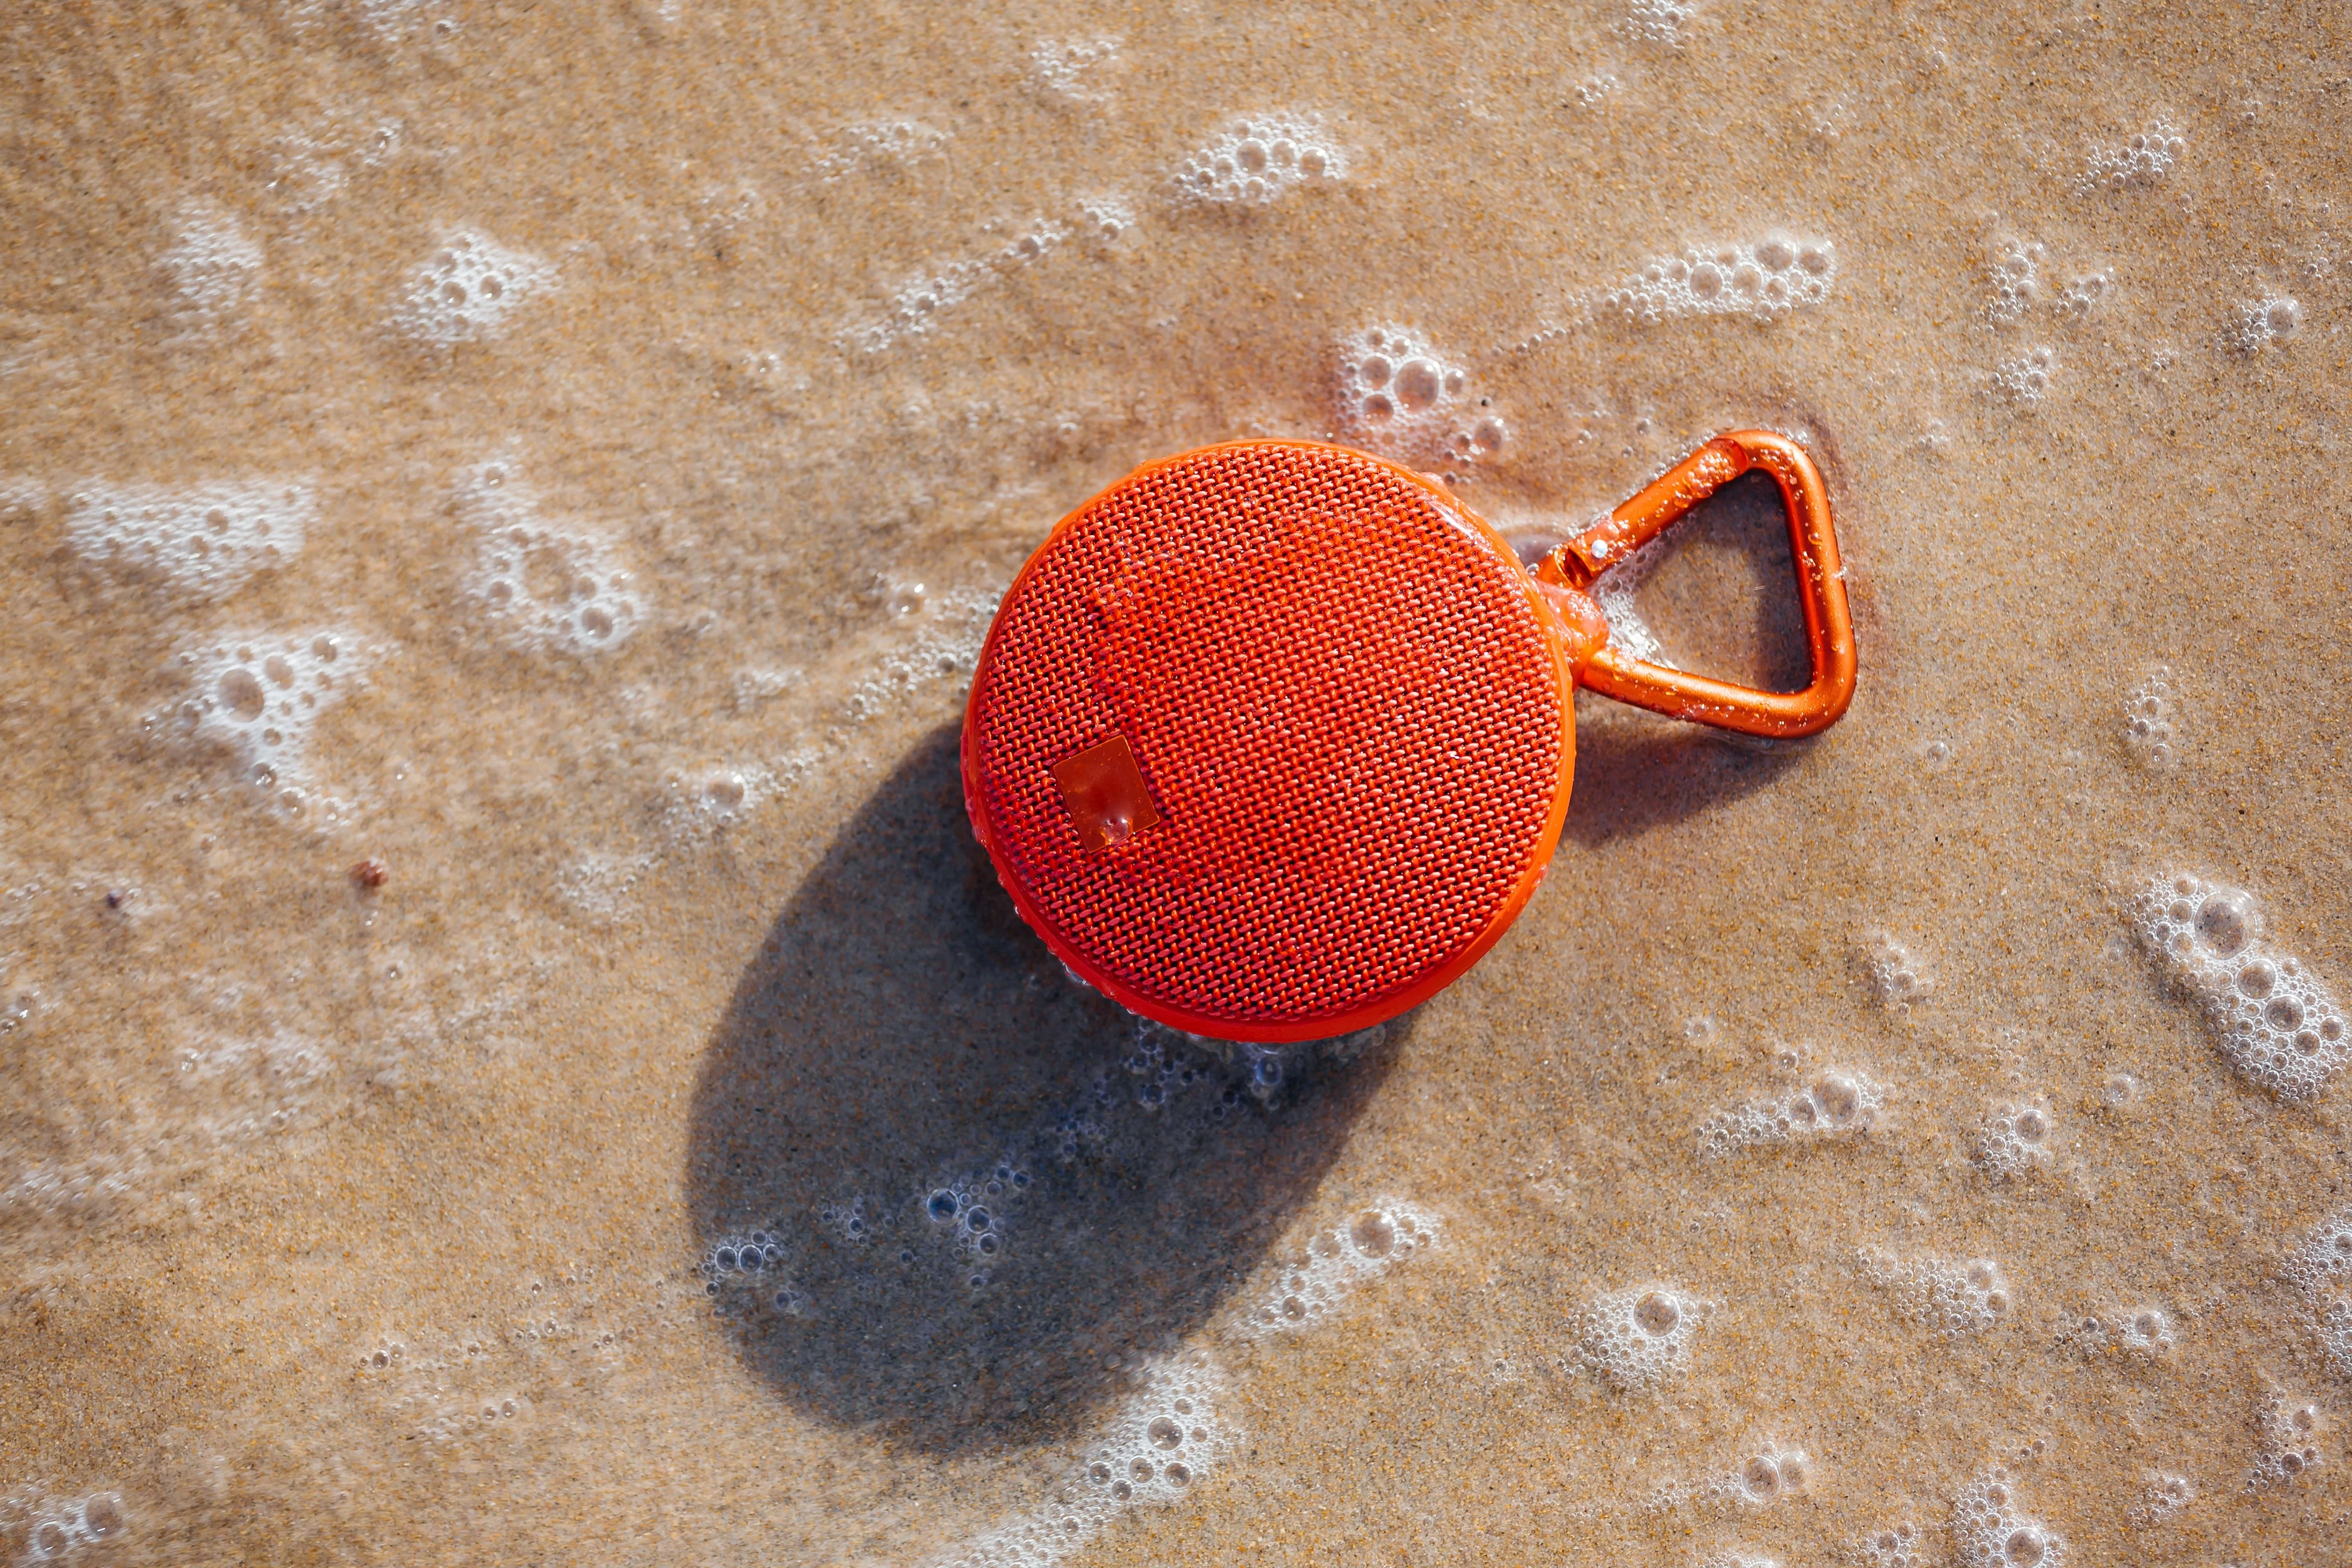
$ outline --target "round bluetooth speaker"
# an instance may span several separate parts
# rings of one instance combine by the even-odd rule
[[[1532,576],[1500,536],[1430,479],[1369,455],[1321,444],[1259,439],[1201,448],[1142,467],[1065,518],[1019,574],[996,615],[978,663],[962,736],[962,770],[970,817],[1021,914],[1074,973],[1129,1008],[1181,1030],[1231,1040],[1280,1042],[1326,1037],[1379,1023],[1433,994],[1477,962],[1527,903],[1549,863],[1570,796],[1575,689],[1604,668],[1633,684],[1685,677],[1605,654],[1606,631],[1567,554]],[[1586,537],[1603,563],[1729,477],[1716,465],[1633,521]],[[1706,698],[1630,696],[1676,711]]]

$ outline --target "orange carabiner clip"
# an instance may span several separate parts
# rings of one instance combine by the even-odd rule
[[[1745,430],[1717,437],[1594,525],[1554,550],[1538,567],[1538,580],[1555,589],[1584,595],[1597,580],[1725,485],[1754,468],[1771,473],[1782,492],[1811,661],[1811,681],[1801,692],[1769,692],[1706,678],[1633,657],[1601,640],[1579,665],[1580,684],[1613,699],[1675,717],[1760,736],[1788,738],[1815,734],[1841,718],[1852,700],[1856,681],[1856,653],[1841,561],[1822,479],[1808,455],[1793,440],[1768,431]],[[1596,608],[1589,615],[1577,618],[1603,627]]]

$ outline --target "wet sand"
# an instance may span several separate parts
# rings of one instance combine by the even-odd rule
[[[0,1551],[29,1562],[1427,1563],[2307,1563],[2341,1556],[2352,1524],[2352,1293],[2340,1047],[2315,1032],[2352,994],[2341,674],[2347,636],[2343,121],[2352,40],[2324,9],[1601,7],[1034,9],[620,4],[521,8],[374,4],[28,6],[0,33]],[[1529,542],[1580,526],[1719,429],[1761,425],[1797,436],[1827,472],[1858,623],[1862,683],[1848,719],[1813,742],[1751,744],[1581,700],[1575,798],[1551,876],[1514,931],[1467,979],[1372,1037],[1267,1059],[1161,1034],[1075,986],[1015,918],[965,833],[950,738],[995,597],[1057,517],[1142,460],[1242,434],[1337,438],[1446,473],[1467,506]],[[1713,501],[1615,613],[1686,666],[1788,684],[1802,667],[1769,493]],[[1372,407],[1371,339],[1463,378],[1428,407]]]

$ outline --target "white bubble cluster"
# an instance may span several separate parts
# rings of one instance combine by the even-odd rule
[[[1115,193],[1081,199],[1076,205],[1079,235],[1101,245],[1115,242],[1133,230],[1138,221],[1131,204],[1123,196]]]
[[[675,844],[704,842],[720,830],[745,821],[776,791],[774,776],[761,763],[715,764],[699,769],[672,773],[666,778],[660,810],[665,837]]]
[[[1383,1198],[1337,1225],[1316,1232],[1302,1253],[1286,1263],[1248,1310],[1247,1328],[1257,1335],[1292,1333],[1310,1329],[1339,1316],[1356,1289],[1423,1250],[1436,1246],[1441,1232],[1437,1218],[1416,1206],[1392,1198]]]
[[[1926,953],[1884,929],[1865,935],[1862,956],[1874,991],[1882,1005],[1891,1010],[1907,1008],[1931,995],[1936,983],[1934,972]]]
[[[1883,1087],[1864,1074],[1831,1069],[1822,1072],[1811,1081],[1772,1098],[1723,1108],[1712,1112],[1698,1129],[1699,1150],[1704,1156],[1720,1160],[1751,1148],[1821,1142],[1860,1137],[1870,1131],[1886,1099]]]
[[[2053,298],[2042,274],[2048,256],[2043,246],[2011,237],[2002,241],[1988,268],[1990,294],[1986,314],[1996,325],[2016,321],[2037,306],[2046,305],[2063,319],[2085,316],[2105,300],[2113,280],[2105,273],[2086,273],[2072,278]]]
[[[1079,1550],[1118,1517],[1146,1507],[1171,1507],[1185,1500],[1230,1457],[1235,1435],[1223,1407],[1228,1397],[1229,1379],[1205,1353],[1194,1352],[1148,1363],[1136,1376],[1137,1387],[1109,1421],[1082,1447],[1082,1458],[1045,1505],[996,1526],[937,1563],[935,1568],[1050,1568]]]
[[[299,785],[308,780],[307,752],[318,717],[347,696],[373,659],[351,635],[331,628],[309,634],[231,636],[203,648],[182,653],[178,661],[193,689],[181,712],[194,739],[229,747],[251,782],[280,791],[283,805],[299,805]]]
[[[2077,183],[2084,191],[2102,190],[2118,191],[2132,187],[2158,184],[2169,176],[2185,149],[2185,142],[2179,132],[2160,121],[2114,146],[2095,148],[2087,156],[2085,171]]]
[[[2292,1483],[2318,1467],[2324,1458],[2320,1441],[2333,1426],[2326,1414],[2315,1403],[2273,1394],[2267,1394],[2256,1415],[2257,1454],[2246,1478],[2249,1489]]]
[[[1347,152],[1327,133],[1318,120],[1285,113],[1270,113],[1245,120],[1219,133],[1184,161],[1173,176],[1175,192],[1182,199],[1218,205],[1263,206],[1305,186],[1335,182],[1346,177]]]
[[[2127,1516],[2129,1522],[2140,1529],[2167,1524],[2184,1511],[2196,1499],[2196,1488],[2189,1477],[2176,1473],[2158,1472],[2148,1475],[2147,1489]]]
[[[1614,26],[1621,35],[1640,41],[1678,47],[1686,39],[1685,29],[1696,9],[1688,0],[1630,0]]]
[[[55,1563],[78,1554],[80,1549],[122,1540],[130,1526],[130,1518],[120,1493],[104,1491],[68,1500],[42,1499],[25,1510],[18,1525],[24,1542],[22,1561],[31,1563]]]
[[[2178,759],[2178,701],[2170,668],[2158,666],[2126,697],[2123,706],[2123,736],[2127,748],[2148,767],[2160,771],[2169,769]]]
[[[2142,945],[2179,988],[2200,1004],[2225,1058],[2238,1073],[2287,1100],[2305,1100],[2317,1092],[2352,1053],[2345,1015],[2326,985],[2297,961],[2263,942],[2262,913],[2251,893],[2183,874],[2149,882],[2134,902],[2132,912]]]
[[[1383,323],[1347,335],[1339,345],[1337,384],[1340,435],[1350,443],[1400,461],[1433,467],[1470,463],[1498,450],[1507,439],[1507,427],[1487,399],[1478,395],[1466,368],[1442,356],[1423,335],[1407,327]]]
[[[205,481],[184,486],[91,483],[72,491],[65,521],[68,544],[81,557],[122,575],[152,579],[192,599],[214,599],[230,594],[264,568],[280,565],[299,552],[318,512],[314,493],[308,484],[285,480]]]
[[[1030,80],[1033,87],[1049,99],[1074,103],[1104,101],[1109,95],[1099,80],[1105,68],[1116,64],[1120,39],[1113,35],[1088,38],[1040,41],[1031,55]]]
[[[2055,1129],[2051,1110],[2045,1102],[1998,1103],[1972,1140],[1970,1160],[1986,1175],[1997,1181],[2010,1181],[2048,1163]]]
[[[1589,110],[1597,108],[1622,89],[1622,83],[1615,75],[1604,72],[1584,79],[1577,84],[1573,90],[1579,106]]]
[[[1702,1568],[1780,1568],[1778,1560],[1759,1554],[1749,1553],[1744,1551],[1736,1551],[1706,1559]]]
[[[733,706],[740,714],[754,711],[782,695],[803,687],[807,680],[807,672],[801,667],[772,667],[769,668],[746,668],[737,672],[731,684]]]
[[[609,926],[623,921],[635,910],[638,889],[655,863],[650,857],[596,853],[584,856],[563,868],[557,875],[556,893],[564,907],[593,924]]]
[[[1807,1492],[1811,1479],[1811,1458],[1801,1449],[1769,1444],[1745,1458],[1728,1475],[1718,1476],[1701,1489],[1702,1499],[1749,1508],[1762,1507]]]
[[[1853,1556],[1865,1568],[1921,1568],[1923,1558],[1916,1528],[1911,1523],[1905,1521],[1874,1531],[1856,1543]]]
[[[748,1284],[756,1289],[773,1310],[785,1317],[803,1317],[810,1310],[810,1298],[791,1277],[792,1261],[779,1235],[764,1230],[754,1230],[747,1234],[727,1234],[707,1246],[698,1267],[707,1295],[717,1296],[729,1284]]]
[[[1864,1250],[1857,1258],[1864,1279],[1893,1296],[1901,1313],[1949,1339],[1982,1330],[2005,1317],[2012,1302],[1999,1264],[1986,1258],[1957,1262],[1928,1257],[1905,1260],[1882,1252]]]
[[[555,268],[534,256],[499,245],[478,231],[457,230],[446,237],[436,252],[412,273],[406,290],[392,319],[396,329],[420,342],[440,346],[496,338],[505,331],[515,310],[552,286]]]
[[[1827,240],[1801,240],[1776,234],[1752,243],[1696,247],[1682,255],[1657,258],[1644,265],[1639,273],[1596,295],[1591,305],[1599,314],[1642,327],[1695,315],[1738,315],[1764,323],[1784,320],[1794,309],[1817,305],[1827,300],[1836,279],[1835,247]]]
[[[2041,299],[2040,268],[2044,257],[2043,247],[2011,238],[2003,243],[1989,269],[1992,295],[1987,314],[1996,322],[2013,321]]]
[[[1665,1284],[1651,1283],[1610,1293],[1589,1302],[1580,1314],[1576,1352],[1585,1369],[1622,1393],[1650,1389],[1680,1375],[1688,1365],[1696,1336],[1710,1304]]]
[[[2225,339],[2238,353],[2252,354],[2294,336],[2302,325],[2303,312],[2300,303],[2294,298],[2275,295],[2241,304]]]
[[[892,618],[911,623],[899,643],[871,649],[865,659],[866,676],[842,699],[840,715],[850,724],[862,724],[897,707],[916,690],[973,668],[1001,595],[982,589],[965,589],[926,596],[915,610]]]
[[[1673,542],[1661,535],[1613,563],[1597,581],[1590,594],[1610,628],[1610,641],[1622,655],[1671,668],[1676,668],[1640,608],[1640,593],[1669,554]]]
[[[2042,344],[1995,367],[1988,381],[1992,392],[2016,405],[2029,408],[2038,405],[2047,392],[2055,369],[2056,356],[2053,348]]]
[[[858,122],[839,127],[831,134],[815,167],[824,179],[835,180],[861,169],[906,170],[942,154],[950,140],[949,133],[923,122],[908,120]]]
[[[2339,1210],[2313,1229],[2288,1259],[2283,1270],[2285,1278],[2306,1296],[2315,1316],[2323,1349],[2337,1375],[2352,1380],[2352,1206]]]
[[[2055,306],[2063,314],[2075,317],[2086,316],[2105,301],[2113,286],[2113,279],[2105,273],[2088,273],[2071,279],[2061,292]]]
[[[184,332],[198,334],[218,331],[247,303],[258,286],[264,258],[262,249],[225,209],[207,202],[191,202],[178,215],[178,231],[172,244],[161,254],[157,264],[170,280],[176,300],[173,317]]]
[[[215,1146],[234,1144],[284,1131],[306,1120],[336,1064],[318,1042],[282,1030],[265,1037],[207,1038],[178,1050],[172,1084],[175,1094],[189,1105],[194,1127]]]
[[[588,655],[617,649],[637,631],[646,615],[643,596],[604,538],[581,525],[551,521],[541,514],[540,497],[507,458],[492,458],[469,467],[458,476],[454,501],[459,520],[478,536],[477,558],[465,588],[508,644],[524,651]]]
[[[979,255],[937,264],[902,281],[893,292],[881,316],[847,331],[842,339],[845,345],[877,353],[904,340],[929,335],[950,312],[1005,273],[1039,259],[1073,236],[1069,225],[1053,218],[1038,217],[1021,227],[1012,239]]]
[[[2086,1316],[2059,1335],[2060,1342],[2088,1354],[2114,1353],[2139,1361],[2158,1361],[2170,1352],[2179,1339],[2173,1316],[2158,1306],[2144,1305],[2106,1310]]]
[[[2024,1514],[2019,1507],[2011,1479],[2002,1468],[1995,1468],[1974,1480],[1955,1498],[1949,1532],[1955,1563],[1961,1568],[2062,1568],[2066,1557],[2066,1542],[2040,1521]]]

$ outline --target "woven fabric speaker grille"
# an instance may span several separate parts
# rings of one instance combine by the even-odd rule
[[[1076,971],[1130,1006],[1183,1027],[1240,1038],[1300,1038],[1377,1021],[1453,978],[1500,934],[1539,878],[1565,808],[1572,754],[1572,673],[1525,573],[1499,539],[1420,477],[1355,452],[1299,443],[1244,442],[1188,453],[1138,471],[1066,518],[1022,573],[999,612],[977,669],[963,742],[967,795],[975,826],[1024,916]],[[1087,822],[1054,770],[1073,758],[1094,777],[1139,777],[1150,797],[1139,831]]]

